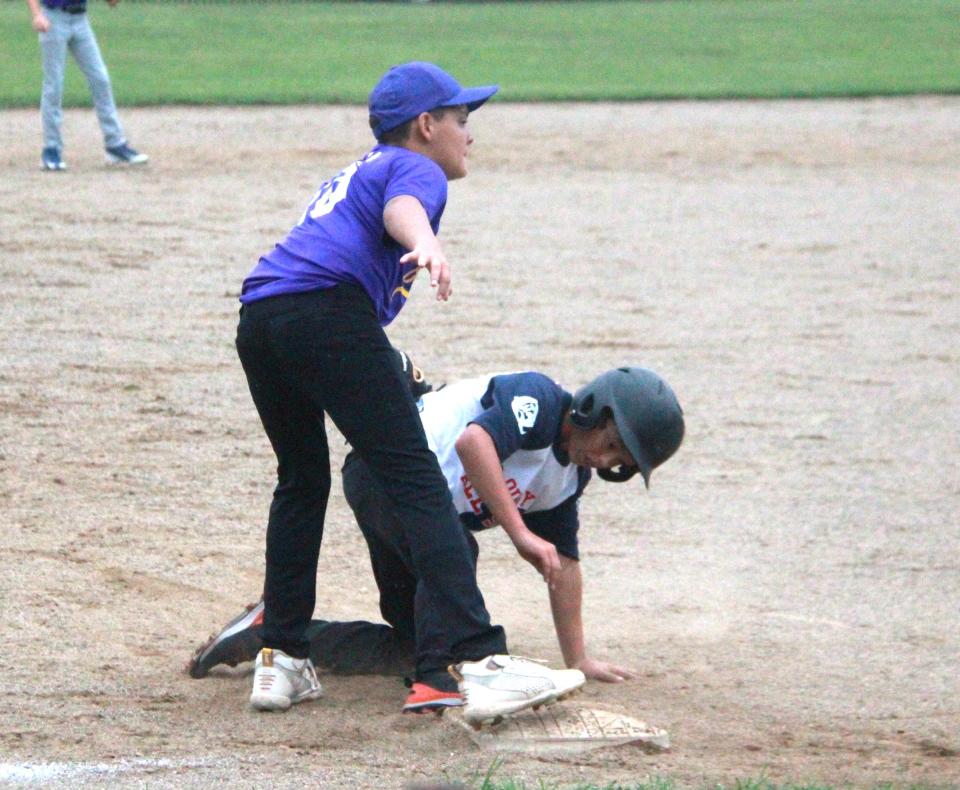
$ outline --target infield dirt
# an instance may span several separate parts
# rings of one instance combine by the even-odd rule
[[[688,434],[678,455],[653,475],[653,485],[591,483],[581,507],[586,633],[592,653],[638,669],[638,679],[619,686],[590,683],[578,702],[615,707],[670,731],[673,749],[657,756],[622,747],[555,759],[510,754],[498,773],[527,781],[637,782],[659,773],[689,787],[747,777],[866,786],[882,781],[960,785],[960,385],[960,273],[960,99],[917,98],[855,101],[488,106],[476,115],[470,177],[452,185],[442,235],[454,267],[454,298],[437,305],[422,282],[389,334],[437,381],[524,367],[545,371],[570,389],[617,363],[646,364],[670,380],[686,410]],[[0,548],[1,642],[0,780],[76,785],[400,787],[410,782],[483,773],[492,761],[449,721],[400,716],[400,679],[323,677],[327,696],[281,716],[248,710],[249,679],[239,670],[191,681],[181,669],[195,645],[257,596],[274,463],[232,348],[240,282],[259,256],[286,232],[321,181],[367,150],[365,116],[359,107],[232,108],[167,108],[124,111],[132,142],[153,157],[145,170],[107,170],[91,109],[66,112],[67,173],[40,173],[38,112],[0,112]],[[481,535],[480,577],[493,618],[506,626],[514,652],[560,662],[543,584],[499,531]],[[320,565],[318,616],[376,618],[373,576],[336,478]],[[334,467],[344,450],[334,438]]]

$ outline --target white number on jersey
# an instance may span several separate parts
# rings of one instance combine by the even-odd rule
[[[380,152],[373,152],[364,158],[350,165],[335,177],[323,183],[300,220],[298,224],[302,224],[308,216],[314,219],[318,219],[330,213],[340,201],[346,197],[350,181],[361,165],[374,160],[380,156]]]

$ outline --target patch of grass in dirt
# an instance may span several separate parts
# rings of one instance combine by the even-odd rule
[[[533,784],[529,784],[521,780],[486,780],[480,785],[462,785],[464,789],[479,790],[686,790],[690,786],[678,784],[672,780],[660,777],[654,777],[643,782],[632,784],[609,783],[600,785],[579,783],[547,782],[540,780]],[[849,785],[839,785],[792,783],[778,784],[765,779],[737,780],[733,785],[710,785],[694,788],[694,790],[848,790]],[[949,790],[949,788],[918,784],[906,784],[902,785],[885,783],[874,786],[873,790]],[[459,787],[455,783],[451,788]]]
[[[537,780],[531,783],[523,780],[498,777],[504,762],[498,758],[489,767],[483,776],[475,776],[463,782],[452,782],[447,786],[467,790],[851,790],[848,784],[833,785],[820,783],[776,783],[764,777],[737,780],[731,784],[697,785],[683,785],[667,777],[653,776],[636,783],[625,784],[614,782],[603,784]],[[873,786],[870,790],[950,790],[945,786],[905,783],[880,783]]]

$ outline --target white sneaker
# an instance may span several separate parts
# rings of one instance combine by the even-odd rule
[[[286,710],[293,704],[320,697],[322,693],[322,688],[310,659],[295,659],[278,650],[263,647],[257,655],[250,703],[256,710]]]
[[[503,717],[531,707],[536,708],[562,699],[581,687],[585,682],[585,675],[577,669],[553,670],[538,662],[516,656],[494,655],[477,662],[463,662],[448,670],[458,680],[459,689],[465,700],[464,719],[476,728],[486,722],[496,723]]]
[[[105,148],[105,157],[107,165],[139,165],[146,164],[149,160],[148,156],[132,148],[125,142],[117,146]]]

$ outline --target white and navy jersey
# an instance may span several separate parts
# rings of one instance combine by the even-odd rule
[[[490,435],[500,459],[507,487],[530,530],[555,545],[560,553],[578,560],[578,500],[590,477],[590,470],[570,463],[566,454],[557,446],[564,417],[572,404],[572,396],[545,375],[533,372],[522,372],[465,380],[424,395],[418,404],[430,449],[435,453],[463,522],[470,529],[479,531],[496,525],[466,475],[454,444],[469,424],[476,423]]]

